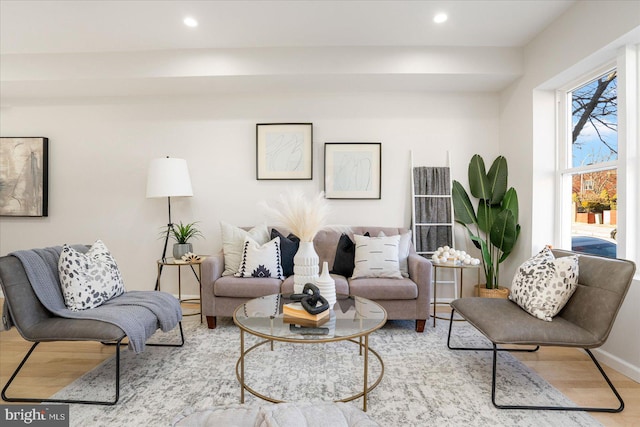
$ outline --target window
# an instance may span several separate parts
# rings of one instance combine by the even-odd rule
[[[617,73],[616,69],[610,69],[594,78],[582,83],[573,89],[562,93],[564,99],[566,116],[560,122],[565,124],[562,152],[563,163],[560,168],[561,179],[563,183],[562,205],[571,208],[564,209],[562,215],[571,217],[562,222],[570,225],[571,249],[577,251],[612,257],[617,256],[617,224],[618,132],[618,112]]]
[[[583,184],[582,189],[583,192],[592,191],[594,190],[594,186],[593,181],[592,179],[586,179],[588,180],[584,180]]]

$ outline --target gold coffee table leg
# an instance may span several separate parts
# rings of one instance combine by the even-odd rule
[[[367,410],[367,405],[368,389],[367,385],[368,375],[368,354],[369,350],[368,341],[369,336],[368,334],[364,336],[364,374],[363,397],[363,411],[366,412]]]
[[[364,372],[363,389],[356,394],[334,401],[337,402],[348,402],[363,397],[363,410],[367,411],[367,402],[368,394],[379,385],[384,375],[384,364],[380,355],[374,349],[370,349],[368,343],[368,335],[364,335],[364,344],[362,340],[363,337],[359,337],[359,340],[351,339],[344,340],[353,343],[364,349],[364,364],[363,368]],[[260,393],[245,383],[244,366],[245,361],[244,357],[255,349],[261,346],[272,342],[272,340],[267,339],[261,342],[254,344],[245,351],[244,346],[244,336],[241,328],[241,335],[240,339],[241,349],[241,355],[236,364],[236,376],[241,386],[241,403],[244,403],[244,393],[245,389],[250,393],[263,400],[274,403],[282,403],[286,401],[271,397]],[[368,367],[369,351],[376,358],[380,364],[380,372],[373,384],[369,385],[368,378]]]
[[[244,375],[245,371],[244,370],[244,357],[245,353],[244,348],[244,331],[240,328],[240,378],[241,390],[240,403],[244,403],[245,380]]]

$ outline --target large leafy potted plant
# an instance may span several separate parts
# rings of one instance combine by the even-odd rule
[[[189,242],[190,239],[197,237],[202,237],[201,231],[196,228],[196,222],[185,224],[181,222],[178,224],[173,224],[173,227],[171,231],[171,236],[176,242],[173,247],[173,252],[174,258],[179,260],[184,255],[193,251],[192,243]]]
[[[472,196],[478,199],[477,210],[475,210],[470,198],[463,186],[457,181],[453,181],[452,193],[454,209],[454,218],[456,222],[464,226],[474,244],[481,252],[482,263],[485,275],[487,289],[500,289],[500,265],[510,254],[513,249],[520,232],[520,226],[518,222],[518,200],[516,190],[512,187],[507,189],[508,168],[506,158],[502,156],[497,157],[487,173],[482,157],[476,154],[471,159],[468,170],[469,188]],[[482,297],[481,285],[478,290]]]

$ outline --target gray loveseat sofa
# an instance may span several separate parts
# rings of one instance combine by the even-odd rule
[[[363,278],[353,279],[334,274],[330,275],[335,280],[337,294],[358,296],[374,300],[385,308],[390,319],[416,320],[416,331],[422,332],[429,315],[430,290],[431,286],[431,261],[417,254],[412,245],[407,262],[409,277],[401,279],[377,278]],[[231,317],[238,306],[253,298],[279,293],[288,294],[293,293],[293,275],[283,280],[272,278],[242,278],[231,276],[222,276],[224,269],[224,255],[220,253],[204,260],[202,266],[202,309],[209,328],[216,328],[216,316]],[[342,232],[330,230],[322,230],[314,238],[314,246],[320,260],[320,266],[324,260],[328,262],[329,268],[333,267],[337,248]],[[402,228],[353,226],[348,234],[353,241],[353,234],[362,234],[369,232],[371,236],[377,236],[380,231],[388,236],[406,233],[408,229]],[[287,230],[278,229],[283,236],[288,234]]]

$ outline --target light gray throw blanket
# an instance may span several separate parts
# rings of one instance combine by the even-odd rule
[[[58,262],[62,250],[61,246],[21,251],[17,251],[10,254],[18,258],[22,263],[33,289],[43,306],[52,313],[60,317],[74,319],[89,319],[107,322],[115,325],[121,328],[129,338],[129,347],[137,353],[144,351],[146,341],[159,327],[165,332],[174,329],[182,318],[182,313],[179,301],[169,293],[157,291],[129,291],[109,300],[100,306],[82,311],[72,311],[66,307],[61,289],[58,271]],[[74,249],[86,253],[86,247],[75,244]]]

